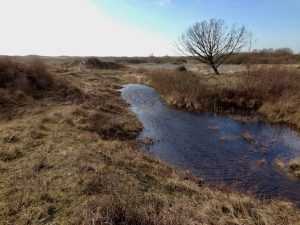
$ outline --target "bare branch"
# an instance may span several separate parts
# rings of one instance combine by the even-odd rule
[[[241,51],[241,49],[247,45],[251,39],[251,34],[247,30],[245,26],[238,27],[234,24],[229,30],[224,20],[211,19],[208,21],[203,21],[199,23],[195,23],[193,26],[189,27],[185,33],[181,36],[176,44],[177,48],[183,55],[188,56],[193,56],[203,63],[210,65],[214,70],[216,74],[219,74],[218,67],[227,59],[233,54]]]

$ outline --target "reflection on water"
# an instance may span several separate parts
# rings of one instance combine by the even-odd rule
[[[277,157],[291,158],[300,156],[300,138],[297,133],[285,128],[278,126],[265,124],[261,122],[249,123],[244,123],[233,119],[227,116],[222,116],[211,113],[195,114],[174,109],[169,107],[162,102],[154,89],[146,86],[134,84],[128,84],[122,90],[122,96],[129,103],[141,122],[143,123],[144,129],[139,138],[143,139],[147,137],[151,138],[155,141],[149,148],[149,152],[172,164],[179,169],[186,169],[195,174],[202,177],[205,181],[213,185],[220,182],[227,184],[235,184],[237,188],[244,190],[249,190],[254,191],[259,197],[269,197],[280,196],[285,197],[295,202],[300,202],[300,182],[297,178],[290,176],[276,168],[273,162]],[[242,136],[246,133],[250,133],[254,140],[247,140]]]

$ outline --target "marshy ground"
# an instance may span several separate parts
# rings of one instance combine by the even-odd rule
[[[157,89],[167,103],[176,107],[198,112],[209,111],[247,115],[252,115],[259,112],[264,118],[264,120],[273,123],[284,123],[293,126],[298,130],[300,127],[300,71],[298,67],[294,65],[290,66],[250,65],[249,67],[237,72],[233,71],[226,74],[226,76],[219,76],[186,71],[182,72],[178,71],[162,70],[143,70],[139,71],[142,82],[150,85]]]
[[[0,74],[1,78],[8,74],[1,84],[0,108],[0,224],[146,224],[297,224],[300,220],[300,212],[292,204],[282,200],[259,200],[248,194],[237,193],[233,190],[224,192],[207,186],[198,178],[190,177],[186,172],[177,172],[170,166],[165,163],[145,154],[140,148],[136,138],[142,127],[120,95],[119,90],[124,83],[138,82],[139,74],[135,71],[127,68],[103,67],[94,68],[94,64],[55,60],[47,60],[47,67],[36,61],[24,67],[24,62],[15,63],[6,61],[0,64]]]
[[[282,157],[284,164],[300,156],[300,136],[295,131],[279,125],[274,125],[258,121],[247,122],[239,121],[227,115],[223,115],[211,112],[201,113],[193,113],[171,107],[165,104],[154,89],[148,86],[137,84],[128,84],[122,90],[122,97],[131,104],[131,108],[143,125],[143,131],[139,134],[138,139],[149,138],[153,141],[144,149],[148,152],[169,163],[179,169],[187,170],[200,177],[208,184],[215,186],[222,184],[226,187],[234,185],[237,190],[250,191],[257,196],[266,198],[285,197],[297,204],[300,202],[299,179],[273,163]],[[296,171],[295,163],[291,163]]]
[[[241,70],[237,71],[236,66],[226,65],[224,66],[233,69],[227,71],[225,76],[217,76],[201,72],[165,70],[158,69],[146,70],[138,70],[139,74],[140,82],[155,87],[159,92],[162,98],[170,105],[174,107],[194,112],[204,112],[211,111],[234,115],[242,120],[251,121],[259,115],[263,121],[276,124],[282,124],[293,128],[298,131],[300,130],[300,68],[298,64],[284,65],[256,65],[240,66]],[[299,177],[299,166],[295,166],[295,164],[299,165],[299,159],[295,159],[290,162],[285,161],[283,169]],[[291,170],[289,164],[293,165]]]

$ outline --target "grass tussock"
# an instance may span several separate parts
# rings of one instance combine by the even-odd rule
[[[54,100],[62,101],[71,100],[82,101],[85,97],[83,93],[79,89],[72,86],[63,78],[59,78],[48,70],[48,66],[38,59],[32,59],[31,61],[22,63],[15,61],[9,58],[0,58],[0,111],[2,115],[1,120],[6,118],[10,119],[15,115],[21,114],[18,109],[22,106],[39,103],[40,99],[51,98]]]
[[[247,132],[242,135],[243,139],[249,142],[252,142],[256,139],[249,133]]]
[[[129,118],[127,119],[129,120],[124,120],[119,118],[115,115],[112,116],[106,113],[94,113],[88,118],[88,122],[89,124],[87,127],[88,130],[98,133],[102,138],[107,139],[119,138],[122,139],[132,139],[136,138],[139,131],[137,123],[133,120]]]
[[[166,101],[173,106],[194,111],[208,111],[210,110],[222,112],[230,112],[248,114],[248,113],[259,112],[265,116],[268,121],[273,122],[281,122],[290,124],[300,128],[300,91],[300,76],[297,71],[285,67],[271,66],[273,67],[251,66],[246,71],[230,75],[219,76],[201,75],[190,72],[186,72],[166,71],[162,70],[158,71],[148,71],[144,72],[145,82],[157,88]]]
[[[118,139],[125,140],[131,140],[136,138],[138,134],[141,129],[141,125],[132,115],[128,115],[125,109],[119,106],[128,106],[123,103],[119,102],[120,94],[119,92],[117,96],[112,96],[111,99],[105,99],[88,102],[86,102],[82,105],[77,107],[72,113],[73,115],[77,116],[78,125],[77,126],[81,129],[96,133],[102,138],[106,140]]]
[[[17,90],[22,91],[25,93],[33,93],[37,91],[46,90],[50,90],[55,88],[55,84],[53,76],[48,72],[46,67],[41,61],[35,60],[27,64],[22,64],[15,62],[10,59],[0,59],[0,88],[7,89],[11,91],[15,91]]]
[[[178,172],[165,163],[145,154],[139,147],[140,143],[133,139],[141,128],[135,117],[129,111],[128,106],[121,98],[117,90],[120,84],[128,79],[125,72],[120,75],[113,73],[85,69],[85,71],[67,75],[63,73],[57,75],[67,77],[72,85],[81,85],[80,90],[88,96],[84,102],[64,101],[53,101],[50,97],[40,99],[28,109],[26,105],[18,107],[26,112],[22,117],[13,118],[9,121],[0,121],[0,224],[53,224],[100,225],[105,224],[122,225],[211,224],[258,224],[271,225],[296,224],[300,219],[300,213],[292,204],[281,200],[259,200],[249,195],[233,192],[224,192],[208,187],[200,180]]]
[[[289,171],[293,174],[300,179],[300,160],[299,158],[297,159],[291,160],[288,164]]]
[[[289,161],[285,159],[279,157],[274,160],[274,164],[281,170],[291,174],[300,179],[300,158],[297,158],[289,160]]]

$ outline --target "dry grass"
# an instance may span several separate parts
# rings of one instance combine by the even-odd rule
[[[298,158],[299,159],[294,159],[289,162],[288,165],[289,171],[293,174],[300,179],[300,159]]]
[[[114,62],[106,62],[100,61],[98,58],[94,57],[89,57],[91,58],[87,58],[86,62],[85,60],[85,65],[90,68],[99,69],[104,69],[108,70],[108,69],[112,70],[116,70],[126,68],[122,65]]]
[[[10,91],[14,91],[18,90],[27,93],[32,93],[36,91],[47,90],[54,88],[55,84],[53,76],[48,72],[46,67],[41,61],[35,60],[28,64],[22,64],[15,62],[10,59],[0,59],[0,88],[5,89],[9,89]]]
[[[290,64],[299,64],[300,62],[300,58],[299,54],[293,54],[289,52],[284,49],[278,49],[273,52],[263,50],[259,52],[246,53],[242,53],[236,54],[231,57],[227,59],[225,63],[232,64],[285,64],[283,65]]]
[[[288,161],[281,158],[276,158],[274,161],[274,163],[277,167],[283,171],[287,172],[291,174],[300,179],[300,159],[298,158],[292,159]]]
[[[277,157],[274,161],[275,166],[281,170],[285,170],[286,166],[285,161],[283,158],[279,157]]]
[[[165,163],[147,155],[138,148],[139,144],[134,139],[141,127],[116,90],[121,83],[129,79],[126,72],[116,73],[86,70],[71,74],[62,73],[56,75],[65,77],[72,85],[80,87],[80,91],[86,94],[85,102],[75,102],[68,98],[61,102],[49,97],[41,99],[30,105],[21,106],[17,109],[26,113],[21,116],[15,117],[8,121],[0,121],[0,224],[70,224],[87,225],[122,224],[126,225],[207,224],[296,224],[300,219],[300,212],[289,203],[281,200],[262,201],[248,195],[231,192],[224,192],[207,187],[198,179],[177,172]]]
[[[258,67],[251,67],[246,71],[244,73],[242,77],[241,90],[251,94],[255,97],[265,101],[268,100],[273,100],[283,95],[283,93],[292,92],[296,90],[300,87],[299,77],[295,70],[289,69],[285,67],[265,67],[262,66]]]
[[[70,100],[81,102],[87,97],[78,89],[69,84],[64,78],[58,77],[49,71],[46,65],[41,61],[37,59],[33,59],[26,63],[22,63],[14,61],[9,58],[0,58],[0,111],[1,115],[0,120],[7,119],[11,119],[24,113],[24,106],[28,106],[29,111],[31,105],[42,104],[44,98],[47,103],[50,97],[52,102],[54,100],[60,102]]]
[[[256,139],[253,137],[254,136],[249,133],[247,132],[242,135],[243,139],[249,142],[252,142]]]
[[[169,104],[179,108],[185,108],[192,111],[212,111],[248,114],[259,112],[270,122],[285,123],[300,128],[300,77],[299,72],[285,67],[271,66],[273,67],[251,66],[244,72],[228,75],[221,76],[201,75],[190,72],[162,71],[143,71],[143,78],[142,82],[149,84],[155,87]]]

